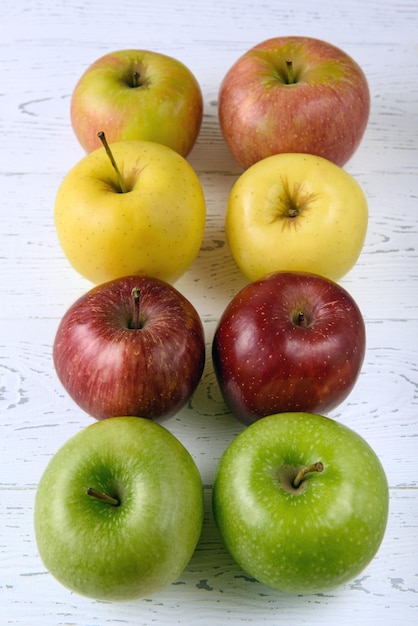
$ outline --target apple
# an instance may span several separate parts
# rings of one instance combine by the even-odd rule
[[[182,408],[194,392],[202,375],[205,359],[205,342],[202,322],[191,302],[170,284],[148,276],[127,276],[96,286],[76,300],[64,315],[58,326],[53,344],[53,361],[58,378],[72,399],[87,413],[98,420],[119,415],[130,415],[161,421],[170,418]]]
[[[77,433],[58,450],[49,462],[40,480],[36,494],[34,512],[35,535],[39,554],[46,568],[63,585],[78,594],[101,600],[127,600],[153,595],[177,579],[189,562],[200,537],[203,519],[203,491],[201,478],[194,460],[179,440],[161,425],[142,418],[118,417],[92,424]]]
[[[262,42],[248,50],[235,62],[225,75],[220,87],[218,105],[220,126],[229,149],[240,165],[245,168],[272,154],[293,152],[319,155],[343,166],[356,151],[365,132],[370,112],[370,94],[367,80],[363,71],[355,61],[341,49],[327,42],[309,37],[285,36],[272,38]]]
[[[188,155],[196,141],[201,126],[203,111],[203,99],[199,84],[192,72],[180,61],[164,54],[153,51],[136,49],[114,51],[102,56],[87,68],[76,84],[71,100],[71,123],[76,136],[83,148],[89,153],[101,145],[97,137],[97,130],[104,129],[110,143],[127,140],[146,140],[166,145],[184,156]]]
[[[364,439],[346,426],[321,415],[299,412],[271,415],[245,429],[227,447],[218,466],[213,489],[213,505],[214,517],[227,550],[245,572],[263,584],[281,591],[294,594],[320,593],[353,579],[368,565],[377,552],[384,536],[388,514],[388,485],[384,470],[376,454]]]
[[[318,275],[293,272],[277,272],[247,285],[236,294],[225,309],[215,330],[212,347],[213,365],[222,395],[229,409],[238,420],[247,425],[271,414],[290,411],[329,412],[341,403],[351,392],[358,378],[364,358],[366,341],[365,324],[359,308],[349,293],[340,285]]]
[[[366,197],[358,182],[347,172],[330,161],[321,157],[299,153],[289,153],[267,157],[252,166],[239,176],[230,191],[225,221],[225,231],[230,251],[239,268],[248,279],[255,280],[276,270],[305,271],[322,275],[334,280],[339,280],[355,265],[363,248],[368,226],[368,206]]]
[[[205,198],[199,178],[187,160],[170,148],[149,141],[124,141],[108,144],[105,134],[99,131],[103,146],[87,155],[74,166],[62,181],[56,196],[54,213],[56,230],[60,244],[68,260],[79,273],[93,283],[102,283],[115,278],[131,274],[148,274],[174,283],[190,266],[198,255],[203,237],[206,218]]]

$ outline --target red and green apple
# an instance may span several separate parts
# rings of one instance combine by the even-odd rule
[[[126,49],[110,52],[99,58],[88,67],[78,81],[73,92],[71,102],[71,121],[75,134],[83,148],[89,153],[101,145],[97,137],[97,131],[104,130],[110,143],[128,140],[144,140],[165,144],[186,158],[197,140],[201,125],[203,112],[203,99],[198,81],[188,67],[173,57],[154,51],[139,49]]]
[[[367,78],[358,63],[344,51],[332,44],[312,37],[296,36],[283,36],[265,40],[245,52],[230,68],[224,77],[219,92],[219,120],[224,137],[231,152],[242,167],[247,168],[254,163],[272,154],[294,152],[319,155],[343,166],[357,150],[366,128],[370,111],[370,94]]]

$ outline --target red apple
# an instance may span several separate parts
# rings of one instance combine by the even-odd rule
[[[111,52],[99,58],[87,68],[76,84],[71,100],[71,122],[76,136],[83,148],[89,152],[101,146],[96,134],[103,129],[110,143],[129,140],[145,140],[167,145],[183,156],[187,156],[196,142],[201,126],[203,111],[203,99],[200,85],[190,69],[177,59],[154,51],[138,49],[125,49]]]
[[[194,391],[202,375],[205,359],[205,344],[202,322],[193,305],[175,288],[164,281],[146,276],[129,276],[116,279],[95,287],[78,299],[69,309],[60,322],[53,345],[53,360],[58,377],[68,393],[81,408],[98,420],[114,416],[137,416],[157,420],[168,419],[182,408]]]
[[[247,51],[237,60],[224,77],[219,93],[219,118],[222,131],[230,150],[238,162],[245,168],[272,154],[293,152],[308,153],[323,157],[341,166],[345,164],[356,150],[363,136],[368,121],[370,109],[370,96],[368,84],[364,73],[357,63],[343,51],[330,43],[307,37],[290,36],[267,39]]]
[[[237,419],[247,425],[265,416],[276,413],[298,411],[323,413],[330,411],[343,401],[353,389],[361,369],[365,352],[365,324],[360,310],[348,292],[335,282],[317,275],[297,272],[277,272],[244,287],[229,303],[219,321],[213,340],[213,362],[220,389],[228,407]]]

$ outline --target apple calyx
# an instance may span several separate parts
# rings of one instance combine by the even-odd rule
[[[304,481],[307,475],[312,472],[322,472],[324,468],[323,463],[319,461],[310,465],[303,467],[297,474],[292,483],[292,486],[296,489],[298,489],[303,481]]]
[[[131,292],[131,294],[133,301],[133,316],[131,321],[129,325],[129,329],[138,330],[142,329],[144,324],[144,320],[141,316],[140,305],[140,295],[141,291],[139,287],[134,287]]]
[[[97,134],[103,146],[116,173],[118,182],[119,190],[122,193],[126,193],[128,190],[124,180],[117,165],[108,143],[103,131],[99,131]]]
[[[86,491],[87,495],[91,496],[103,501],[116,507],[120,505],[120,500],[109,495],[103,492],[98,491],[95,489],[91,487],[89,487]]]

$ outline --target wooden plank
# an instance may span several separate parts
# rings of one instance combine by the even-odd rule
[[[157,0],[148,4],[129,0],[119,3],[95,0],[85,3],[4,0],[0,8],[0,136],[0,187],[3,195],[0,216],[0,520],[0,624],[57,626],[197,624],[347,626],[366,624],[384,626],[417,622],[418,530],[418,219],[417,41],[418,5],[411,0],[328,0],[289,2],[268,0],[258,4],[250,0]],[[243,427],[228,413],[217,386],[209,351],[218,319],[227,303],[246,282],[235,266],[225,241],[224,218],[229,192],[241,170],[228,151],[220,131],[217,115],[218,88],[226,70],[248,47],[272,36],[297,33],[326,39],[347,50],[365,70],[372,91],[372,111],[361,147],[345,167],[364,188],[369,204],[369,228],[364,248],[356,266],[341,282],[359,303],[367,325],[367,350],[363,369],[352,394],[331,414],[361,434],[375,450],[384,465],[390,485],[390,510],[387,532],[377,556],[357,579],[327,594],[293,597],[273,592],[247,577],[226,553],[212,519],[210,503],[212,482],[221,453]],[[122,604],[98,602],[69,593],[45,571],[36,547],[33,531],[33,503],[39,478],[52,455],[71,436],[92,421],[74,405],[60,385],[52,366],[51,349],[56,327],[68,306],[91,286],[68,265],[59,246],[53,220],[53,204],[60,181],[84,154],[74,137],[69,120],[70,94],[87,65],[109,50],[138,46],[171,54],[186,63],[199,79],[204,97],[204,119],[199,139],[188,159],[201,179],[208,206],[207,226],[200,256],[176,286],[193,302],[204,320],[208,357],[203,379],[189,405],[165,425],[189,448],[198,465],[205,485],[206,515],[201,541],[188,567],[178,581],[152,598]]]

